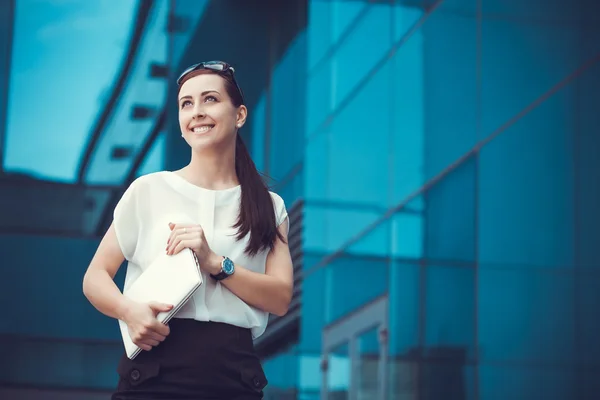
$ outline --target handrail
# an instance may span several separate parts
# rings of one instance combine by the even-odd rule
[[[577,68],[577,69],[557,83],[531,103],[520,112],[515,115],[486,137],[478,142],[468,151],[443,170],[420,187],[395,206],[388,209],[386,213],[379,218],[360,232],[351,238],[333,253],[324,257],[313,265],[302,272],[302,280],[320,270],[325,267],[338,258],[343,255],[348,248],[359,241],[378,227],[392,216],[407,206],[413,200],[426,192],[464,163],[471,158],[479,154],[480,150],[537,107],[554,94],[590,68],[595,64],[600,61],[600,52],[599,52]]]

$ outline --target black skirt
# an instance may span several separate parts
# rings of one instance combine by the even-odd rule
[[[263,390],[267,383],[260,361],[255,352],[250,330],[223,323],[207,322],[174,318],[169,323],[170,333],[164,341],[150,351],[142,351],[133,361],[123,354],[117,368],[119,380],[117,389],[111,400],[150,399],[190,399],[201,400],[208,399],[248,400],[263,399]]]

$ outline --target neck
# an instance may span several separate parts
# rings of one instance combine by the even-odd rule
[[[207,189],[216,190],[227,189],[238,185],[239,183],[235,170],[235,146],[225,146],[219,150],[215,149],[207,149],[202,152],[198,152],[192,151],[191,161],[181,172],[188,181],[193,184]]]

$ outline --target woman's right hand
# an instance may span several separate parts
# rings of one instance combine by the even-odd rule
[[[173,306],[166,304],[156,302],[144,303],[132,302],[128,305],[124,318],[124,321],[127,325],[130,336],[134,344],[147,352],[164,340],[169,335],[170,331],[168,326],[158,321],[155,317],[161,312],[165,312],[171,310]]]

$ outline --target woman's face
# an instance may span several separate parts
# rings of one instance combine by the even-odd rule
[[[246,109],[243,105],[237,108],[233,105],[225,87],[225,79],[213,73],[204,73],[193,77],[184,82],[179,92],[178,98],[179,118],[180,130],[187,143],[196,151],[202,150],[208,147],[213,147],[227,143],[232,140],[235,144],[235,135],[238,128],[245,122],[246,114]]]

